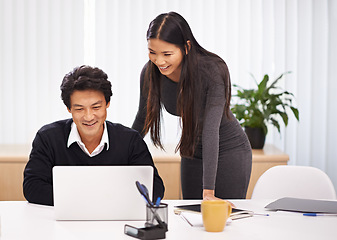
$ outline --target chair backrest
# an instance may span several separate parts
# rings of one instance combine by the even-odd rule
[[[254,188],[251,198],[254,199],[278,199],[284,197],[288,197],[312,199],[323,199],[327,200],[332,199],[336,199],[336,192],[333,184],[327,174],[318,168],[307,166],[301,166],[279,165],[271,168],[261,175]]]

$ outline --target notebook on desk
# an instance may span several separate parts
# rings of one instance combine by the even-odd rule
[[[322,200],[306,199],[298,198],[284,197],[272,202],[266,206],[265,207],[266,209],[273,210],[291,211],[295,212],[314,213],[324,213],[337,214],[337,201],[335,200]]]
[[[146,204],[143,198],[138,191],[135,182],[138,181],[145,185],[149,191],[149,196],[152,196],[153,182],[153,168],[150,166],[55,166],[53,169],[53,186],[54,202],[55,220],[145,220],[146,216]]]

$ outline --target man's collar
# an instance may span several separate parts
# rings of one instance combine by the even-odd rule
[[[82,142],[81,138],[78,132],[76,124],[73,121],[71,125],[71,130],[68,138],[67,147],[69,148],[71,144],[72,144],[75,142]],[[106,143],[107,145],[107,151],[109,148],[109,140],[107,128],[106,122],[104,120],[104,128],[103,133],[100,144]]]

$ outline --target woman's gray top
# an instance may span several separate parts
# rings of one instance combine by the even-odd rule
[[[202,104],[200,109],[203,123],[202,128],[201,141],[196,145],[194,156],[203,160],[203,189],[214,189],[216,177],[219,155],[224,155],[228,156],[228,153],[237,153],[243,151],[250,151],[250,146],[246,136],[241,126],[230,111],[230,120],[225,113],[225,86],[218,69],[208,61],[203,61],[204,63],[200,65],[199,74],[201,74],[202,83]],[[169,113],[177,116],[176,106],[177,102],[178,84],[162,74],[159,80],[161,85],[161,102],[165,108]],[[144,77],[147,63],[141,72],[140,81],[140,86],[141,92],[138,112],[134,122],[132,128],[137,130],[141,133],[144,126],[146,115],[147,93],[143,92]]]

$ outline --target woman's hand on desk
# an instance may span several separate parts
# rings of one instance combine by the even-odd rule
[[[213,190],[207,189],[203,189],[203,200],[222,200],[219,198],[215,197],[215,191]]]
[[[222,199],[215,197],[215,194],[214,190],[207,189],[203,189],[203,200],[222,200]],[[224,200],[231,204],[232,208],[236,208],[236,206],[232,203],[230,201]]]

